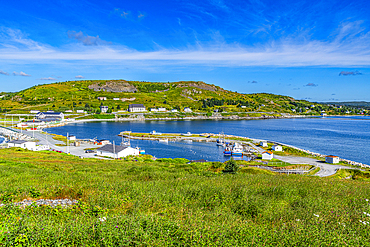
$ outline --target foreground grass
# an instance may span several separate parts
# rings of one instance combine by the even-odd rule
[[[4,203],[19,201],[28,198],[71,198],[79,200],[81,204],[67,209],[43,207],[16,208],[10,205],[0,208],[0,245],[39,246],[47,245],[90,246],[166,246],[170,245],[185,246],[262,246],[321,246],[368,246],[370,219],[364,212],[370,213],[369,201],[370,197],[369,183],[365,181],[330,179],[293,175],[273,175],[268,172],[262,173],[253,168],[242,168],[238,174],[222,174],[218,164],[183,163],[182,159],[154,161],[147,158],[133,159],[129,161],[115,161],[88,159],[81,160],[75,157],[51,152],[31,152],[18,149],[5,149],[0,151],[0,200]]]

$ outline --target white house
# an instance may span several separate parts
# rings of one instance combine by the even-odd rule
[[[83,110],[76,110],[77,113],[85,113],[85,111]]]
[[[146,111],[145,106],[142,104],[130,104],[128,110],[130,112],[141,112]]]
[[[36,119],[50,121],[63,121],[64,119],[64,113],[60,112],[46,111],[48,112],[40,112],[35,115]]]
[[[339,158],[338,156],[330,155],[328,156],[326,156],[325,159],[326,163],[330,163],[334,164],[335,163],[339,163]]]
[[[8,145],[8,147],[19,147],[25,149],[31,150],[35,150],[36,148],[36,142],[32,142],[23,140],[12,140],[7,143]]]
[[[189,107],[185,107],[184,110],[184,112],[192,112],[192,111]]]
[[[154,108],[151,108],[150,111],[153,112],[158,112],[158,109]]]
[[[101,100],[107,100],[107,98],[105,97],[99,97],[96,99]]]
[[[167,111],[166,108],[160,107],[159,106],[158,111],[163,112]]]
[[[30,113],[32,114],[36,114],[40,112],[39,110],[31,110]]]
[[[108,106],[105,106],[101,105],[100,108],[101,113],[106,113],[108,110],[109,109]]]
[[[283,151],[282,146],[278,145],[273,145],[272,148],[274,151]]]
[[[117,101],[121,99],[119,98],[113,98],[113,100]]]
[[[246,108],[246,106],[242,105],[241,108]]]
[[[327,114],[325,113],[321,113],[321,116],[327,116]]]
[[[270,151],[266,151],[262,153],[262,159],[269,160],[271,160],[273,157],[273,153]]]
[[[71,141],[75,141],[76,140],[76,136],[72,135],[68,136],[68,139]]]
[[[139,149],[134,149],[136,148],[115,145],[111,144],[108,144],[98,149],[97,150],[97,155],[103,156],[107,156],[113,158],[118,158],[125,157],[131,155],[139,155]]]
[[[261,141],[260,144],[260,146],[264,147],[268,147],[268,145],[266,141]]]
[[[66,110],[65,113],[72,113],[74,111],[70,110]]]
[[[178,110],[176,109],[172,109],[171,112],[174,113],[178,112]]]

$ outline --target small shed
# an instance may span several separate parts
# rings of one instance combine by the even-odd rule
[[[7,143],[9,148],[12,147],[19,147],[25,149],[31,150],[35,150],[36,148],[36,142],[27,141],[23,140],[12,140]]]
[[[185,107],[184,110],[184,112],[192,112],[192,111],[189,107]]]
[[[76,136],[72,135],[69,135],[68,138],[68,140],[73,141],[77,140],[76,139]]]
[[[266,141],[261,141],[260,144],[260,146],[264,147],[268,147],[268,145]]]
[[[278,145],[273,145],[272,148],[274,151],[281,151],[279,152],[283,151],[282,146]]]
[[[266,151],[262,153],[262,159],[267,160],[271,160],[273,157],[273,153],[270,151]]]
[[[339,157],[337,156],[331,155],[329,155],[325,157],[326,164],[327,163],[333,163],[331,164],[339,163]]]
[[[113,158],[118,158],[125,157],[131,155],[139,155],[139,149],[134,148],[125,146],[121,146],[110,144],[108,144],[98,149],[97,150],[97,155],[103,156],[107,156]]]

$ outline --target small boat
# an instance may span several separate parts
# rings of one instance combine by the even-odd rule
[[[187,132],[186,134],[181,134],[184,136],[191,136],[192,135],[191,132]]]
[[[217,139],[216,144],[218,146],[224,146],[225,143],[223,139]]]
[[[121,140],[120,146],[129,147],[131,146],[130,141],[130,139],[123,139],[123,136],[122,138],[122,142]]]
[[[145,150],[138,147],[135,148],[138,150],[139,150],[139,154],[145,154]]]
[[[241,144],[237,143],[235,143],[232,148],[232,155],[242,156],[243,154],[243,148]]]
[[[232,147],[228,145],[227,145],[224,150],[224,155],[227,156],[231,156],[232,154]]]
[[[157,132],[154,130],[149,133],[152,135],[162,135],[162,133],[158,132]]]

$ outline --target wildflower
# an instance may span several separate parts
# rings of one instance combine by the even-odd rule
[[[369,201],[369,199],[365,199],[365,201]]]
[[[300,221],[300,219],[296,219],[296,221]]]
[[[99,218],[99,221],[102,222],[106,221],[106,217],[101,217],[103,218]]]
[[[114,227],[117,228],[118,228],[118,226]]]
[[[314,216],[319,217],[319,215],[315,214],[314,215]]]

